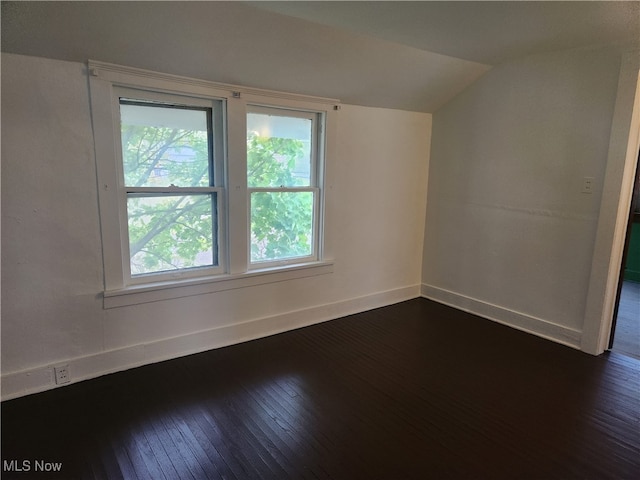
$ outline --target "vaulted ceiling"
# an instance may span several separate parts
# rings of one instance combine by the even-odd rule
[[[613,2],[609,1],[381,1],[368,2],[364,1],[276,1],[272,2],[250,2],[253,6],[318,23],[368,35],[428,51],[484,64],[495,65],[524,55],[585,46],[608,45],[621,45],[640,42],[640,1]]]
[[[606,45],[616,48],[637,48],[640,40],[640,2],[286,2],[2,2],[2,51],[80,62],[93,59],[215,81],[340,99],[346,103],[428,112],[434,111],[495,65],[521,56],[560,49]]]

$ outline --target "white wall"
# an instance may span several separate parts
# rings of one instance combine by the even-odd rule
[[[620,55],[606,50],[579,49],[532,56],[497,66],[434,115],[423,266],[423,295],[578,348],[583,330],[586,304],[620,65]],[[583,177],[595,177],[594,193],[581,193]]]
[[[431,125],[431,115],[392,110],[344,105],[338,115],[337,156],[328,163],[333,181],[328,190],[331,200],[327,226],[333,237],[334,270],[331,274],[222,292],[106,310],[102,308],[103,275],[93,147],[86,74],[82,64],[9,54],[2,54],[2,391],[4,399],[54,387],[51,366],[68,363],[73,381],[269,334],[414,297],[419,291]]]

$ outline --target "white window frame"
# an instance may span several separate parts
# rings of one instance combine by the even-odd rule
[[[91,102],[91,112],[94,135],[105,282],[104,307],[111,308],[220,291],[329,273],[333,271],[329,233],[325,227],[329,202],[325,194],[330,182],[327,166],[329,158],[333,156],[337,100],[289,94],[216,83],[89,60],[88,67]],[[123,189],[119,118],[119,100],[124,91],[129,99],[151,100],[164,98],[179,104],[200,105],[215,103],[223,108],[224,145],[223,162],[216,162],[215,184],[209,189],[217,193],[219,213],[219,268],[191,268],[159,274],[130,276],[127,232],[126,193]],[[316,114],[324,126],[318,137],[314,188],[318,188],[315,210],[315,242],[313,256],[275,262],[251,264],[249,252],[249,193],[247,188],[246,129],[246,112],[255,106]]]
[[[121,230],[121,243],[123,274],[126,284],[132,285],[163,281],[184,279],[212,275],[218,275],[225,272],[225,217],[225,206],[224,169],[225,161],[224,140],[226,135],[224,131],[224,100],[204,99],[117,87],[114,87],[113,110],[118,113],[114,118],[115,143],[121,146],[120,116],[119,112],[121,100],[142,101],[158,104],[178,105],[186,107],[209,108],[213,110],[211,128],[214,136],[213,167],[214,185],[207,187],[133,187],[125,185],[124,178],[122,148],[116,148],[116,167],[118,174],[118,192],[120,197],[118,202]],[[128,231],[128,212],[127,202],[129,194],[186,194],[216,194],[216,209],[217,227],[214,233],[216,240],[218,265],[206,267],[195,267],[136,275],[131,275],[130,246]]]
[[[306,263],[319,260],[321,256],[320,248],[322,244],[320,240],[322,236],[321,207],[323,203],[322,172],[322,161],[325,143],[324,134],[325,114],[317,111],[296,110],[278,107],[248,104],[246,113],[259,113],[277,116],[299,118],[311,120],[312,124],[311,131],[311,146],[310,185],[303,187],[247,187],[247,201],[250,209],[251,205],[251,194],[258,192],[312,192],[314,197],[312,216],[312,250],[311,255],[272,260],[256,261],[251,261],[250,247],[248,252],[249,260],[249,269],[253,270],[295,264]],[[249,224],[247,234],[251,234]]]

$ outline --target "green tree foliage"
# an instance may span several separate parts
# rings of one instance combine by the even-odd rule
[[[312,251],[312,220],[313,192],[253,192],[251,200],[251,261],[273,260],[310,255]]]

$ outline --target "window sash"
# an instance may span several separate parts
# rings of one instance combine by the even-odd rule
[[[202,187],[200,188],[186,188],[176,189],[166,192],[149,191],[149,188],[137,188],[135,192],[127,192],[123,202],[125,211],[124,213],[127,217],[125,227],[126,231],[122,236],[122,246],[123,256],[127,260],[123,262],[129,285],[145,284],[151,282],[159,282],[169,280],[177,280],[186,279],[208,275],[218,275],[224,273],[225,269],[224,265],[225,252],[224,241],[222,241],[222,220],[225,212],[224,189],[219,187]],[[182,268],[159,270],[154,272],[133,274],[131,269],[130,234],[128,200],[134,198],[188,197],[187,196],[195,197],[204,196],[211,196],[212,240],[212,254],[215,261],[212,265],[192,266]]]
[[[311,111],[303,109],[296,109],[277,106],[271,106],[248,104],[246,109],[247,115],[251,113],[261,114],[280,117],[305,119],[311,121],[310,167],[310,178],[308,187],[318,187],[321,182],[321,178],[319,164],[319,158],[323,157],[321,149],[323,134],[323,127],[325,120],[324,116],[318,111]],[[250,187],[253,188],[271,188],[269,187]]]
[[[312,193],[311,220],[311,231],[312,237],[310,246],[312,251],[307,255],[295,255],[274,259],[252,260],[251,248],[252,246],[251,238],[253,233],[251,226],[251,212],[250,214],[247,234],[249,238],[248,245],[249,270],[262,269],[272,267],[316,261],[320,260],[320,237],[319,233],[320,223],[320,199],[321,189],[316,187],[303,187],[293,188],[282,187],[284,188],[248,188],[248,194],[249,210],[252,211],[252,194],[257,193]]]
[[[121,188],[135,188],[131,186],[127,186],[124,181],[124,166],[121,147],[120,112],[120,106],[121,102],[146,106],[153,105],[160,107],[166,107],[191,110],[209,110],[208,127],[211,131],[209,148],[210,162],[210,186],[224,186],[227,172],[225,159],[227,155],[226,143],[227,139],[226,118],[227,98],[216,96],[207,97],[203,96],[192,96],[185,92],[176,93],[164,91],[160,89],[145,89],[114,85],[112,99],[114,137],[117,145],[116,151],[118,183]]]
[[[207,159],[206,184],[209,186],[215,185],[215,178],[216,174],[214,166],[215,162],[214,150],[213,146],[214,142],[214,134],[212,118],[212,113],[213,109],[210,107],[199,107],[166,103],[162,102],[155,103],[153,102],[145,102],[127,99],[121,97],[119,103],[121,110],[121,120],[122,118],[122,106],[143,107],[152,109],[155,108],[169,110],[196,112],[202,112],[205,116],[207,140]],[[127,181],[125,170],[124,157],[123,153],[122,158],[123,164],[124,186],[132,186]],[[147,125],[149,128],[153,125]],[[187,185],[189,187],[196,185]],[[148,177],[145,181],[149,181]],[[173,186],[172,182],[169,186]],[[171,151],[171,148],[166,149]]]

